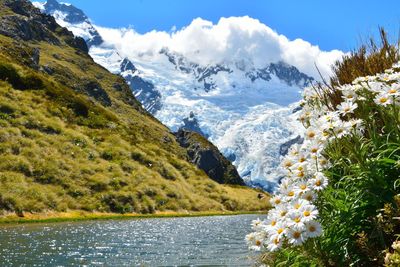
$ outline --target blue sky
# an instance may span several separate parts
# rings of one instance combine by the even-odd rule
[[[238,16],[248,15],[259,20],[273,29],[291,39],[300,38],[319,46],[324,50],[339,49],[347,51],[357,46],[361,39],[377,32],[378,26],[385,26],[393,37],[397,37],[400,26],[400,2],[395,0],[379,1],[365,0],[346,1],[294,0],[203,0],[199,1],[189,0],[64,0],[80,8],[98,25],[108,27],[123,27],[132,26],[136,31],[143,33],[154,29],[168,31],[174,26],[180,28],[189,24],[194,18],[199,17],[215,22],[221,17]]]

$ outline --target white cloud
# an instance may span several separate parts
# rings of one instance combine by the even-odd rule
[[[256,67],[263,67],[272,62],[282,61],[295,66],[301,71],[316,78],[320,77],[314,65],[317,65],[324,77],[330,74],[330,65],[342,57],[343,52],[338,50],[326,51],[321,51],[319,47],[301,39],[291,40],[279,34],[258,20],[246,16],[244,17],[237,17],[221,18],[216,25],[209,21],[199,18],[194,19],[190,25],[179,30],[167,32],[154,30],[143,34],[137,33],[133,28],[115,29],[96,27],[107,45],[116,47],[124,56],[133,57],[144,56],[156,58],[161,48],[167,47],[171,50],[182,54],[192,61],[201,64],[212,64],[229,61],[241,60],[245,59],[253,62]]]

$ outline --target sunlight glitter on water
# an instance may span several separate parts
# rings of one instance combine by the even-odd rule
[[[250,222],[260,216],[254,215],[242,215],[238,216],[226,216],[183,218],[143,219],[139,220],[117,220],[89,222],[27,225],[0,228],[0,262],[10,266],[122,266],[188,266],[192,265],[213,266],[251,266],[256,255],[248,252],[244,239],[245,235],[250,231]]]

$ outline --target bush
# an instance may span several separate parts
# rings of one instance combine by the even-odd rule
[[[132,151],[131,154],[131,158],[136,161],[144,165],[148,166],[152,166],[153,162],[152,160],[148,158],[148,157],[144,152],[140,151]]]
[[[43,87],[43,82],[41,78],[36,74],[32,72],[24,76],[20,75],[18,71],[11,65],[6,63],[0,63],[0,79],[9,83],[16,89],[23,90],[27,90],[42,89]]]
[[[116,194],[111,194],[104,197],[103,197],[102,201],[109,209],[109,211],[119,213],[130,213],[134,211],[135,202],[133,196],[128,194],[122,194],[114,193]]]
[[[336,64],[335,74],[330,85],[322,85],[305,89],[303,108],[300,118],[306,129],[304,145],[293,147],[281,166],[288,172],[272,202],[277,204],[267,220],[277,220],[277,225],[281,225],[281,217],[285,218],[284,235],[275,234],[276,227],[266,224],[265,229],[248,235],[247,240],[251,248],[261,248],[265,245],[272,251],[264,255],[263,262],[273,266],[383,266],[385,253],[400,234],[400,220],[396,219],[400,216],[400,93],[400,64],[392,62],[400,59],[395,46],[388,44],[386,36],[382,30],[382,47],[371,45],[372,49],[368,54],[364,47],[358,52],[344,58],[343,62]],[[314,225],[322,225],[323,235],[314,235],[307,227],[303,228],[295,224],[301,222],[306,225],[310,222],[304,217],[296,217],[296,210],[303,205],[310,206],[318,215],[318,220]],[[287,213],[281,213],[283,205],[278,202],[284,203],[288,208]],[[311,198],[306,198],[308,191],[312,192]],[[370,75],[364,78],[355,75]],[[291,197],[302,202],[293,202]],[[388,65],[393,68],[383,70]],[[379,70],[383,73],[372,73]],[[267,237],[260,236],[263,232]],[[290,234],[296,231],[296,236]]]

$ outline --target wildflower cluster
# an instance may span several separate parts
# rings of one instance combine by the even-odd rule
[[[307,239],[317,237],[322,234],[322,226],[318,220],[319,212],[315,204],[318,194],[328,186],[328,179],[324,174],[331,166],[331,158],[324,152],[327,148],[343,138],[352,137],[362,138],[366,132],[366,127],[369,127],[365,114],[372,114],[382,109],[393,109],[397,115],[400,104],[400,64],[396,64],[390,69],[381,74],[357,78],[352,84],[340,86],[334,89],[340,100],[335,102],[330,99],[328,92],[332,92],[332,88],[322,86],[306,88],[303,93],[302,110],[299,119],[305,127],[304,140],[303,144],[292,146],[287,156],[282,160],[281,167],[286,174],[270,201],[273,207],[269,212],[266,221],[257,220],[253,222],[253,232],[246,236],[247,243],[252,250],[259,250],[266,249],[271,252],[277,250],[283,246],[295,246],[303,244]]]

